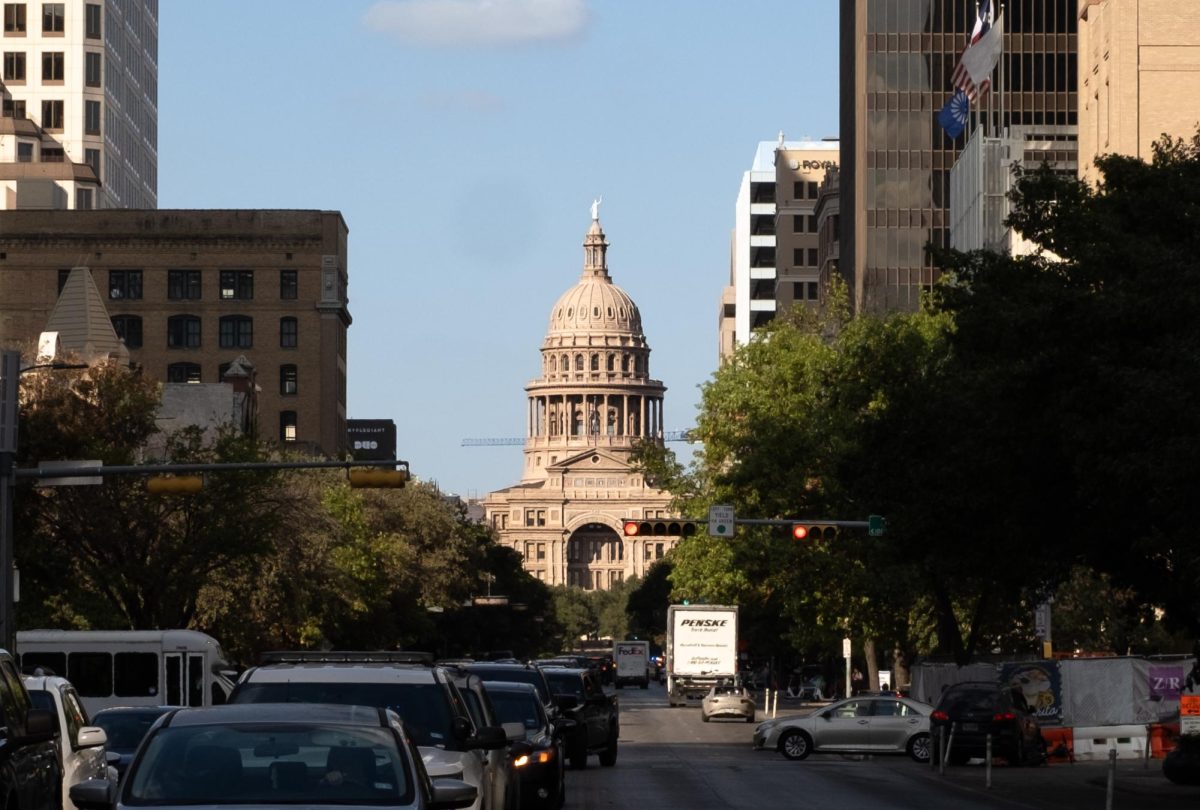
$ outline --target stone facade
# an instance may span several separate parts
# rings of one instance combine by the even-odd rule
[[[347,227],[339,212],[287,210],[104,210],[0,211],[0,346],[35,345],[74,266],[87,265],[132,361],[161,382],[219,383],[225,366],[243,355],[258,371],[258,430],[268,439],[275,437],[321,454],[340,457],[346,452],[346,344],[350,319],[347,294]]]
[[[1093,160],[1103,154],[1117,153],[1150,160],[1152,143],[1166,133],[1176,137],[1193,137],[1200,116],[1195,99],[1200,98],[1200,32],[1196,29],[1198,5],[1177,0],[1081,0],[1079,11],[1079,170],[1082,178],[1095,184],[1099,178]]]
[[[606,257],[608,244],[595,214],[584,243],[585,265],[580,282],[563,294],[552,309],[548,333],[542,345],[541,376],[526,386],[528,401],[523,475],[520,484],[488,494],[484,502],[485,518],[503,544],[521,553],[527,571],[550,585],[564,584],[590,589],[608,589],[625,579],[642,575],[676,543],[678,537],[625,537],[622,526],[626,520],[669,517],[670,494],[650,486],[630,464],[631,453],[640,441],[663,442],[663,383],[650,377],[649,350],[636,304],[609,276]]]

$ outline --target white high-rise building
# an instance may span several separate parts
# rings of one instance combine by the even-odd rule
[[[64,0],[60,2],[3,2],[2,65],[0,69],[0,209],[157,208],[157,94],[158,0]]]

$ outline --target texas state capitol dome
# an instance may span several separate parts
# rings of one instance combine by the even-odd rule
[[[647,440],[662,444],[664,383],[650,377],[650,353],[637,304],[609,275],[606,238],[594,205],[593,218],[585,237],[583,271],[577,283],[562,294],[551,308],[547,333],[541,347],[541,376],[526,385],[527,406],[524,470],[519,484],[490,493],[484,500],[486,518],[501,542],[522,554],[526,570],[549,585],[564,584],[590,589],[607,589],[632,576],[643,576],[678,540],[672,537],[624,537],[624,520],[669,517],[670,494],[647,485],[640,473],[630,468],[630,458],[636,443]]]

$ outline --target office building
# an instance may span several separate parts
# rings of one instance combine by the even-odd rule
[[[0,72],[0,209],[157,208],[157,98],[158,0],[64,0],[60,2],[3,2],[4,28],[0,44],[3,62]]]
[[[346,453],[346,343],[351,320],[347,295],[347,227],[339,212],[292,210],[102,210],[0,211],[0,346],[35,346],[74,267],[86,266],[132,363],[163,383],[223,383],[233,362],[254,372],[260,389],[256,407],[260,435],[320,454],[341,457]]]
[[[564,584],[590,590],[606,590],[631,577],[642,576],[675,545],[678,536],[625,536],[624,521],[667,518],[671,495],[652,486],[632,464],[631,457],[639,442],[663,442],[663,383],[650,377],[650,348],[643,330],[639,309],[629,295],[612,281],[607,264],[607,242],[596,209],[584,242],[584,267],[580,281],[560,296],[550,311],[549,327],[541,348],[540,376],[525,386],[527,398],[523,474],[519,484],[488,494],[484,501],[485,518],[502,543],[522,555],[525,570],[550,586]]]
[[[869,311],[914,310],[937,276],[925,250],[927,243],[949,245],[950,172],[970,132],[951,140],[937,123],[937,113],[952,94],[951,76],[977,17],[975,0],[844,0],[841,7],[840,36],[841,236],[839,269],[849,286],[856,309]],[[982,113],[993,133],[1012,126],[1071,126],[1077,124],[1077,0],[1010,0],[1005,4],[1004,47],[996,87]]]
[[[1099,178],[1093,162],[1099,155],[1115,153],[1151,160],[1153,142],[1167,134],[1191,139],[1196,133],[1200,115],[1200,22],[1200,4],[1177,0],[1079,0],[1079,164],[1081,177],[1094,184]]]

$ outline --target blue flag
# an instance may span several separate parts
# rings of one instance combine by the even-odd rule
[[[950,139],[956,139],[963,131],[966,125],[970,110],[970,101],[967,95],[962,89],[958,89],[938,114],[938,122]]]

